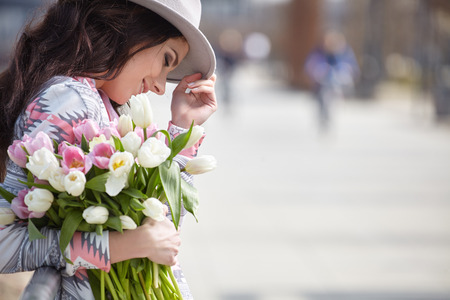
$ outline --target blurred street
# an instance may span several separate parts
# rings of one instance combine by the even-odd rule
[[[329,133],[320,132],[317,125],[315,103],[308,93],[290,89],[267,74],[266,68],[246,65],[238,69],[232,80],[231,107],[222,104],[219,110],[205,125],[207,135],[200,153],[215,155],[220,165],[215,171],[197,177],[196,182],[201,198],[198,224],[190,215],[185,220],[182,230],[181,264],[196,300],[449,300],[450,294],[450,126],[433,122],[432,113],[427,103],[401,89],[387,86],[377,93],[377,100],[346,100],[335,104]],[[0,300],[17,299],[21,286],[29,279],[29,274],[0,276]],[[163,128],[169,118],[170,96],[151,98],[157,123]]]
[[[228,111],[224,105],[205,125],[207,135],[200,154],[213,154],[220,165],[214,172],[197,176],[196,182],[201,198],[199,224],[189,215],[182,228],[183,243],[180,258],[186,276],[196,300],[450,300],[450,126],[434,124],[427,102],[396,88],[386,88],[378,93],[378,101],[346,100],[336,104],[330,133],[324,134],[317,130],[316,109],[309,94],[290,89],[264,75],[264,69],[253,66],[239,69],[232,83],[232,106]]]

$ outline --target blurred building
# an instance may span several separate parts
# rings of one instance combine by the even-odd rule
[[[204,14],[202,23],[203,29],[220,53],[218,38],[223,30],[232,29],[240,33],[243,40],[253,32],[263,33],[270,39],[271,50],[267,61],[261,62],[272,64],[268,71],[275,76],[281,76],[288,84],[301,88],[308,88],[309,85],[303,70],[306,57],[318,42],[326,29],[333,28],[342,31],[347,38],[349,44],[354,50],[361,68],[361,73],[356,92],[361,99],[373,97],[378,83],[387,80],[393,80],[422,92],[431,94],[435,105],[437,118],[450,116],[450,14],[450,2],[446,0],[335,0],[234,0],[230,1],[212,0],[203,0]],[[235,53],[241,60],[249,58],[243,49]]]
[[[208,37],[220,58],[225,58],[228,64],[221,63],[218,67],[218,72],[232,64],[238,64],[245,60],[254,60],[270,66],[267,70],[268,75],[283,79],[287,84],[300,88],[308,88],[308,82],[303,70],[306,57],[319,41],[323,32],[331,27],[343,32],[349,44],[354,50],[361,68],[361,73],[356,92],[360,98],[371,98],[379,82],[386,80],[394,80],[411,86],[422,92],[432,95],[438,119],[450,115],[450,19],[450,1],[445,0],[255,0],[202,0],[203,8],[202,29]],[[26,19],[40,15],[32,10],[55,0],[0,0],[0,69],[4,68],[16,39]]]

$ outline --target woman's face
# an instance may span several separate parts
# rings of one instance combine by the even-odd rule
[[[104,91],[108,96],[112,100],[120,105],[125,104],[131,96],[150,91],[161,96],[165,91],[166,81],[168,73],[177,67],[177,66],[187,54],[189,47],[184,38],[170,38],[165,42],[154,47],[143,50],[135,54],[126,64],[120,73],[117,77],[109,81],[101,80],[96,80],[96,87]]]

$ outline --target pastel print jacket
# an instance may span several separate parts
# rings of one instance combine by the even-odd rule
[[[89,284],[86,270],[94,268],[109,271],[110,267],[109,236],[107,230],[101,237],[95,233],[76,232],[64,254],[71,260],[73,264],[66,263],[59,248],[60,230],[44,228],[40,231],[48,238],[30,242],[28,238],[27,223],[17,222],[5,227],[0,227],[0,273],[11,273],[36,270],[45,267],[53,267],[61,273],[61,283],[55,299],[94,299]],[[55,77],[50,80],[35,99],[28,105],[26,110],[18,119],[15,126],[15,139],[20,139],[25,135],[34,136],[40,131],[44,131],[53,139],[59,142],[66,141],[70,143],[74,142],[73,126],[84,119],[91,119],[95,121],[102,127],[109,126],[110,121],[118,117],[106,96],[95,88],[95,81],[88,78]],[[18,180],[26,180],[26,176],[20,167],[9,160],[5,181],[1,186],[16,195],[24,186]],[[185,299],[192,299],[189,289],[179,266],[175,266],[173,270],[183,295]],[[174,159],[182,166],[195,155],[201,142]],[[174,136],[180,133],[183,129],[170,124],[169,133]],[[10,207],[9,203],[0,197],[0,207]],[[192,177],[183,172],[183,179],[192,184]],[[183,210],[182,217],[187,213]]]

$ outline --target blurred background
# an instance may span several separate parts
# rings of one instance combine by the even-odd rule
[[[217,89],[220,110],[204,125],[207,134],[200,153],[214,155],[220,164],[215,171],[195,178],[201,199],[198,224],[190,215],[185,219],[182,231],[183,242],[180,261],[195,298],[201,300],[450,300],[450,2],[446,0],[203,0],[202,29],[217,53]],[[13,44],[25,21],[43,1],[0,0],[0,64],[6,64]],[[31,274],[0,275],[0,299],[16,299]],[[170,93],[172,85],[164,96],[151,98],[161,128],[169,121]]]

